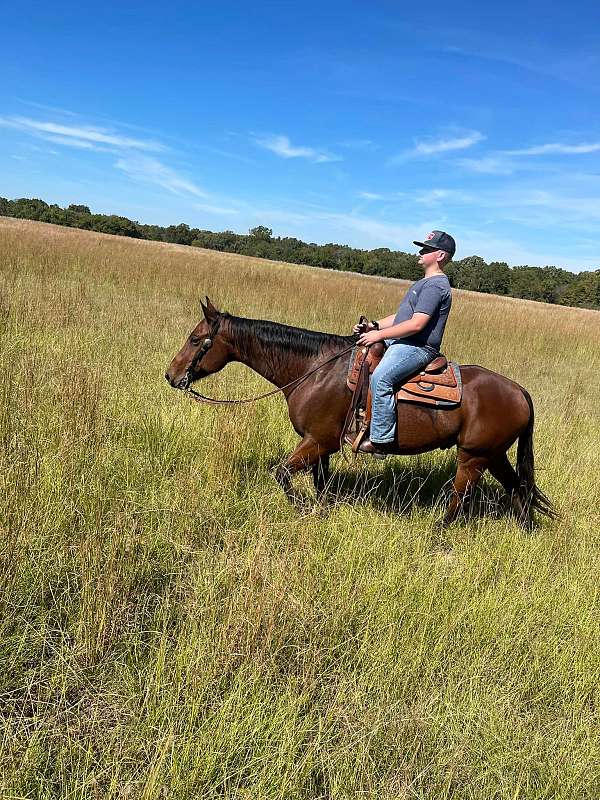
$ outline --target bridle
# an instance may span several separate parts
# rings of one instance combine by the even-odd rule
[[[325,365],[334,361],[353,350],[355,343],[352,344],[319,363],[304,374],[283,386],[251,398],[235,399],[217,399],[204,396],[192,388],[193,375],[197,370],[202,359],[208,352],[212,346],[220,326],[220,318],[218,317],[212,326],[209,334],[192,360],[186,372],[180,388],[198,402],[215,405],[230,405],[250,403],[260,400],[284,391],[293,386],[292,391],[311,375]]]
[[[210,349],[217,334],[220,326],[220,317],[217,317],[210,330],[209,335],[204,341],[188,367],[185,374],[185,389],[189,388],[193,379],[193,375],[196,371],[200,362]]]

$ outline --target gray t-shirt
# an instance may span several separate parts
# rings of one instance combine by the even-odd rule
[[[395,340],[399,342],[427,347],[433,353],[438,354],[452,301],[451,289],[448,277],[444,275],[436,275],[431,277],[418,280],[409,288],[400,305],[394,320],[394,325],[410,319],[415,312],[428,314],[431,318],[422,330],[412,336]]]

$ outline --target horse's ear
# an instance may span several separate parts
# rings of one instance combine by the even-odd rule
[[[204,316],[207,321],[212,321],[218,317],[220,312],[216,308],[212,303],[208,297],[208,296],[205,297],[206,303],[201,302],[201,306]]]

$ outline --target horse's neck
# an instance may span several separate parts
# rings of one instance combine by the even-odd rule
[[[243,354],[238,353],[234,358],[259,374],[274,385],[280,388],[301,376],[310,369],[315,360],[314,358],[303,357],[296,354],[287,354],[283,347],[279,352],[275,352],[271,349],[267,352],[261,348],[260,341],[254,347],[246,350]]]
[[[274,385],[280,388],[300,377],[314,366],[322,358],[326,358],[326,353],[322,356],[307,356],[292,352],[283,345],[277,345],[272,342],[265,343],[259,335],[246,341],[243,349],[236,344],[235,329],[231,329],[231,343],[233,350],[233,359],[244,364],[259,374]]]

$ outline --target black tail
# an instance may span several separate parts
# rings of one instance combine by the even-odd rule
[[[534,410],[532,399],[526,390],[522,389],[523,393],[528,404],[530,413],[528,425],[518,439],[516,471],[520,480],[520,491],[521,499],[530,513],[534,510],[551,518],[557,518],[558,514],[551,502],[543,492],[536,486],[535,479],[533,444]]]

